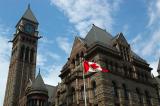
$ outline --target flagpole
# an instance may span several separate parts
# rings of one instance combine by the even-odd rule
[[[86,88],[85,79],[84,70],[83,61],[84,59],[82,57],[82,61],[83,71],[82,69],[83,73],[83,78],[84,90],[84,96],[85,106],[87,106],[87,102],[86,93]]]

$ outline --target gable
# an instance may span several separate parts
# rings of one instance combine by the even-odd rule
[[[117,38],[120,43],[128,46],[129,45],[123,34],[124,33],[120,33],[116,36],[116,40]]]
[[[79,51],[83,49],[85,44],[82,40],[81,38],[77,37],[76,36],[72,47],[72,48],[70,56],[70,58],[74,58]]]

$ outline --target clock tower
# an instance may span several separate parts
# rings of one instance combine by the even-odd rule
[[[19,106],[20,100],[24,97],[27,84],[29,81],[30,80],[34,80],[35,76],[36,68],[37,47],[38,41],[39,38],[37,28],[38,30],[38,22],[31,9],[29,5],[28,7],[24,14],[18,22],[16,26],[16,31],[11,42],[13,43],[12,47],[12,51],[11,56],[9,68],[8,77],[6,88],[5,97],[3,106]]]

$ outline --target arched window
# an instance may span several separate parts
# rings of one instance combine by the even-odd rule
[[[116,97],[118,97],[118,92],[116,83],[113,81],[112,80],[113,91],[113,95]]]
[[[60,100],[60,92],[58,90],[57,97],[57,103],[59,106]]]
[[[30,54],[30,61],[31,63],[34,62],[34,49],[31,49]]]
[[[142,103],[142,97],[139,89],[137,87],[136,89],[136,93],[138,97],[139,101],[139,103]]]
[[[148,80],[148,78],[147,74],[144,74],[145,80]]]
[[[80,54],[80,57],[83,58],[84,58],[84,55],[83,50]]]
[[[75,95],[75,90],[72,86],[71,91],[71,102],[74,103],[75,101],[76,96]]]
[[[72,88],[72,102],[74,103],[76,99],[76,93],[74,88]]]
[[[79,54],[76,55],[76,60],[75,61],[76,63],[75,64],[76,66],[79,65]]]
[[[24,59],[24,54],[25,46],[23,46],[25,45],[21,46],[20,51],[20,58],[19,56],[20,60],[22,60]]]
[[[81,86],[81,99],[84,100],[84,86]]]
[[[94,98],[96,95],[96,82],[94,80],[92,83],[93,93]]]
[[[148,91],[145,91],[146,101],[147,105],[150,106],[151,106],[151,99]]]
[[[29,47],[26,48],[25,57],[25,61],[29,62]]]
[[[124,93],[124,96],[127,100],[128,98],[128,92],[125,84],[122,84],[123,89]]]

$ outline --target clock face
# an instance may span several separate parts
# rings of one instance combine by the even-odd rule
[[[25,32],[30,33],[30,34],[34,32],[34,27],[30,24],[26,24],[25,27]]]

